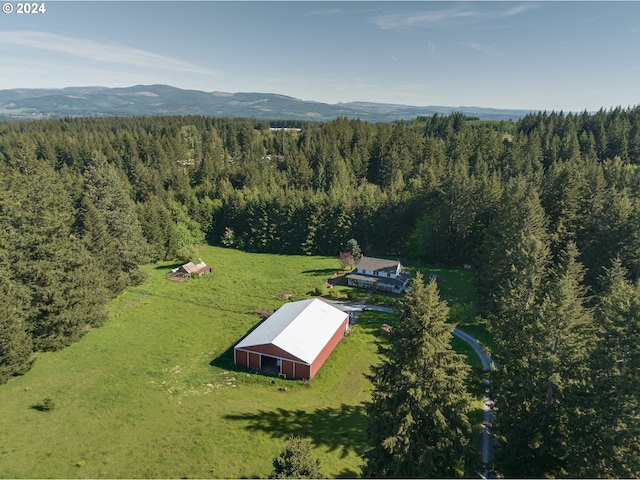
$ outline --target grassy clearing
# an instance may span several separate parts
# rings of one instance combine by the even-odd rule
[[[279,294],[290,293],[293,300],[301,299],[329,277],[339,264],[334,258],[263,255],[206,247],[199,254],[214,269],[211,275],[181,283],[166,280],[171,264],[146,267],[150,277],[144,285],[129,289],[111,303],[109,322],[64,351],[40,355],[32,371],[0,387],[0,403],[4,409],[0,421],[0,476],[20,478],[178,477],[265,477],[271,471],[271,463],[291,433],[310,438],[327,477],[359,475],[360,457],[366,446],[366,421],[363,404],[370,396],[370,384],[363,375],[377,359],[375,341],[380,338],[375,324],[357,325],[350,336],[342,342],[312,382],[286,381],[235,369],[229,362],[229,347],[261,320],[253,311],[275,309],[283,303]],[[56,406],[48,412],[32,408],[49,396]]]
[[[364,403],[370,396],[371,386],[364,376],[378,359],[376,345],[381,339],[379,328],[382,323],[394,324],[395,316],[377,312],[364,312],[351,334],[342,341],[312,382],[287,381],[234,368],[230,361],[231,346],[261,320],[255,311],[275,309],[283,303],[279,294],[292,294],[292,300],[303,299],[340,267],[336,258],[252,254],[206,246],[198,253],[214,269],[211,275],[181,283],[166,280],[172,264],[148,266],[149,280],[142,285],[127,290],[110,304],[110,320],[102,328],[89,332],[81,341],[59,352],[41,354],[31,372],[0,387],[0,478],[99,478],[266,477],[272,469],[271,462],[292,433],[310,438],[326,477],[356,477],[360,474],[361,456],[366,446],[366,422]],[[33,408],[51,397],[54,407],[47,412]]]

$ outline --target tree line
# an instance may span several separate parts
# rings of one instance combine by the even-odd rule
[[[144,280],[138,265],[159,260],[190,260],[196,246],[203,242],[260,252],[336,255],[346,240],[357,238],[364,254],[401,256],[441,265],[473,264],[476,268],[482,312],[496,340],[495,358],[502,367],[492,380],[500,421],[499,469],[507,475],[579,475],[636,476],[640,471],[632,450],[638,437],[637,424],[637,280],[640,273],[640,107],[576,114],[535,112],[516,122],[487,122],[457,114],[386,124],[339,118],[326,123],[299,122],[296,129],[272,130],[268,121],[201,117],[77,118],[0,124],[0,303],[5,314],[0,320],[0,381],[27,370],[38,352],[62,348],[105,321],[104,304],[125,287]],[[607,451],[611,460],[595,462],[595,453]]]

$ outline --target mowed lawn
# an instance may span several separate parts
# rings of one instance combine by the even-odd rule
[[[377,359],[375,342],[379,340],[379,322],[372,313],[341,342],[312,382],[288,381],[238,370],[230,364],[229,348],[261,320],[255,311],[281,306],[280,293],[291,293],[294,300],[303,299],[340,267],[336,258],[252,254],[205,246],[198,254],[214,269],[211,275],[181,283],[167,280],[170,264],[148,266],[149,279],[141,286],[130,288],[111,303],[110,318],[105,326],[88,333],[81,341],[61,351],[40,355],[32,371],[0,387],[0,478],[99,478],[266,477],[272,469],[271,463],[291,434],[308,437],[327,477],[358,477],[366,439],[366,421],[363,402],[370,398],[370,384],[363,376]],[[48,396],[54,401],[54,409],[47,412],[32,408]]]

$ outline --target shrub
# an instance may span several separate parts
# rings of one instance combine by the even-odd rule
[[[32,408],[39,411],[50,411],[54,409],[55,405],[55,404],[51,397],[46,397],[39,403],[33,406]]]
[[[148,277],[148,274],[144,271],[137,268],[130,273],[130,278],[132,285],[136,286],[140,285],[146,281]]]
[[[228,248],[232,247],[236,242],[236,238],[234,230],[228,227],[226,227],[224,232],[221,238],[221,241],[222,245]]]
[[[331,289],[328,293],[329,298],[333,299],[337,299],[341,298],[341,293],[339,290],[335,289]]]
[[[474,320],[474,308],[472,304],[468,303],[459,303],[457,302],[452,304],[449,308],[449,319],[451,323],[458,324],[472,323]]]
[[[284,447],[279,456],[273,459],[273,463],[274,469],[269,478],[322,478],[322,474],[320,470],[320,461],[311,457],[311,444],[309,440],[296,436],[291,435]]]

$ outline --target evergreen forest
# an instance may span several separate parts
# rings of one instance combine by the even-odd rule
[[[372,123],[341,118],[321,123],[199,117],[69,118],[41,121],[0,123],[0,326],[0,382],[27,372],[39,352],[61,349],[106,322],[105,304],[127,286],[145,281],[139,265],[162,260],[190,261],[202,242],[250,251],[288,254],[337,255],[347,240],[356,238],[365,255],[411,258],[439,266],[472,265],[477,275],[480,309],[496,342],[492,356],[499,367],[491,376],[491,391],[498,414],[496,468],[507,476],[639,477],[640,473],[640,136],[640,107],[571,114],[542,112],[529,114],[516,122],[482,121],[456,113],[393,123]]]

